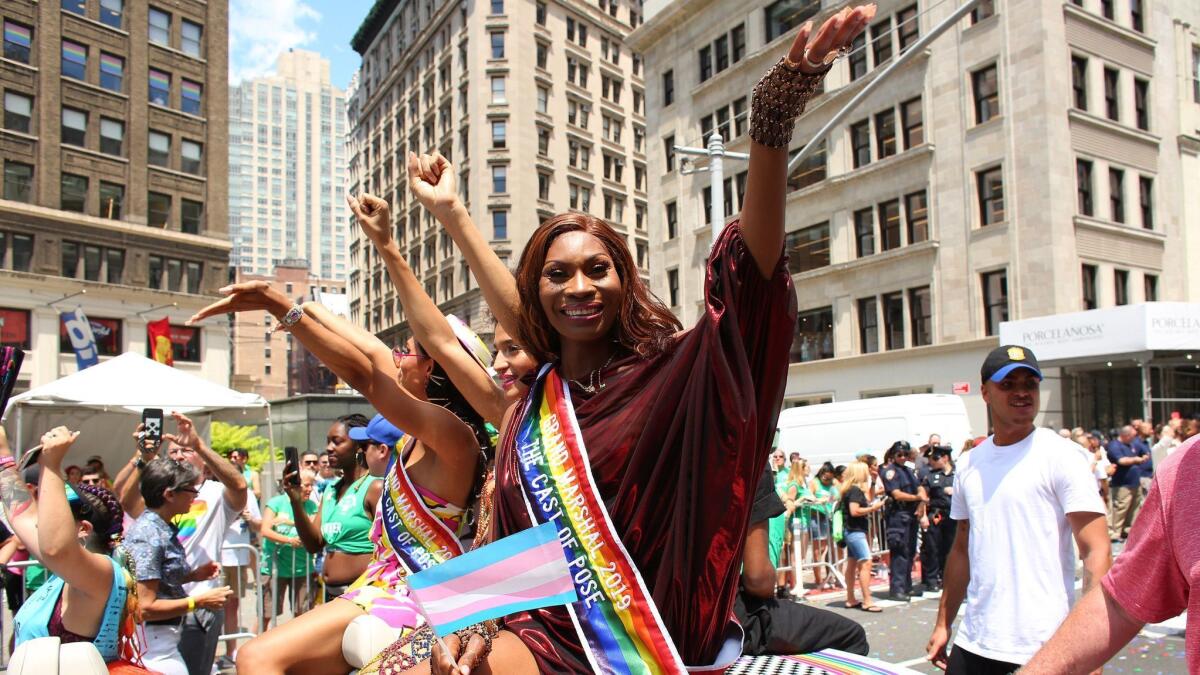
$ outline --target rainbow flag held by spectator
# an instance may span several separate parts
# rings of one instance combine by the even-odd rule
[[[469,625],[521,611],[576,602],[578,598],[563,550],[553,524],[545,523],[446,561],[436,566],[408,577],[409,593],[415,599],[438,636],[444,636]]]

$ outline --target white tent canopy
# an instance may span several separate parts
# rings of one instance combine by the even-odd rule
[[[137,353],[127,352],[114,358],[12,397],[3,416],[13,434],[14,450],[18,452],[36,444],[42,433],[60,424],[81,432],[80,439],[71,450],[67,463],[82,463],[90,455],[101,455],[111,475],[132,456],[134,448],[132,435],[144,408],[161,408],[166,416],[175,411],[189,415],[196,423],[198,433],[205,437],[214,412],[260,409],[270,423],[269,404],[260,395],[235,391],[175,368],[158,363]],[[173,433],[175,426],[168,418],[164,430]]]

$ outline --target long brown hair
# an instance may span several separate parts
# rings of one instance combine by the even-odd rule
[[[525,247],[518,264],[516,278],[520,301],[520,338],[539,362],[552,361],[560,350],[559,337],[542,308],[539,293],[540,280],[549,248],[557,237],[568,232],[581,231],[596,237],[610,255],[622,284],[621,304],[614,330],[614,338],[620,345],[644,358],[661,353],[667,346],[673,334],[682,328],[680,322],[659,299],[652,294],[640,277],[624,239],[605,221],[586,214],[572,212],[556,215],[543,222],[534,232]]]

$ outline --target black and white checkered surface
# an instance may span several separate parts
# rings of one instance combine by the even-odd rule
[[[801,663],[776,656],[742,656],[735,664],[726,671],[726,675],[828,675],[829,671],[813,666]]]

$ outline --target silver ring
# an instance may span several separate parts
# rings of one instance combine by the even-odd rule
[[[822,63],[815,63],[810,60],[807,48],[802,55],[802,60],[805,66],[812,70],[819,70],[825,67],[828,63],[832,63],[829,59],[830,54],[827,54]]]

